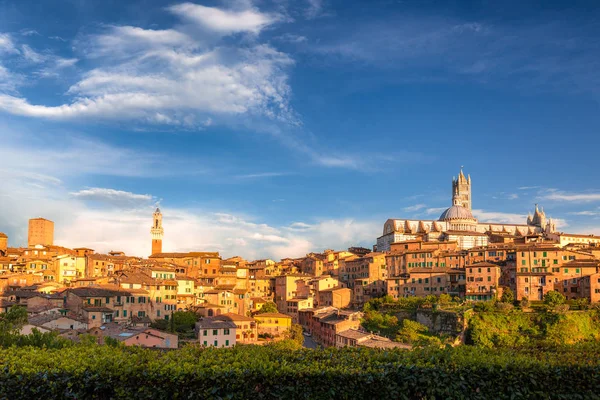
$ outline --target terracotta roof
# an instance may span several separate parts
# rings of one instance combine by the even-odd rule
[[[197,322],[196,325],[199,329],[234,329],[238,326],[232,321],[228,321],[216,319],[218,317],[210,317],[208,318],[204,318]]]
[[[368,332],[361,331],[354,329],[350,329],[337,333],[339,336],[350,339],[359,339],[371,336],[372,334]]]
[[[263,317],[269,318],[289,318],[291,319],[292,317],[288,315],[280,313],[263,313],[261,314],[257,314],[256,313],[255,318]]]
[[[255,322],[255,319],[250,317],[244,316],[239,314],[231,313],[227,313],[217,316],[213,317],[213,319],[217,320],[221,319],[221,320],[242,321]]]

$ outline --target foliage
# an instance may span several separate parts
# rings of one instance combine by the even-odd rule
[[[166,331],[170,329],[170,323],[168,320],[162,319],[157,319],[153,321],[150,326],[155,329]]]
[[[470,317],[468,331],[468,343],[482,347],[499,347],[518,348],[544,346],[558,346],[562,344],[572,344],[584,341],[600,339],[600,316],[596,311],[559,313],[549,312],[526,313],[518,310],[513,310],[504,313],[496,312],[479,312]]]
[[[173,313],[171,321],[168,321],[173,328],[172,331],[180,333],[188,333],[194,331],[196,322],[198,322],[199,318],[198,314],[191,311],[178,311]]]
[[[507,303],[511,304],[514,303],[515,299],[514,293],[510,288],[506,287],[504,287],[500,301],[503,303]]]
[[[304,338],[302,326],[298,324],[292,324],[289,330],[284,335],[285,339],[293,341],[297,343],[301,346],[302,346],[304,342]]]
[[[490,312],[494,310],[495,308],[495,302],[493,301],[479,301],[481,302],[476,302],[473,308],[475,312]]]
[[[273,302],[267,302],[256,312],[256,314],[271,313],[278,313],[278,310],[276,304]]]
[[[428,328],[424,325],[408,319],[404,319],[402,322],[402,327],[399,331],[395,341],[412,344],[418,346],[424,346],[435,345],[439,346],[441,342],[440,338],[430,334]]]
[[[369,311],[365,313],[361,323],[362,325],[367,331],[374,332],[387,337],[395,337],[400,327],[399,322],[397,317],[390,314],[378,312],[379,311]]]
[[[425,348],[412,351],[353,348],[313,350],[296,348],[294,342],[285,341],[264,346],[241,346],[219,349],[190,346],[166,352],[138,348],[76,345],[59,350],[51,349],[20,348],[0,349],[0,397],[15,400],[36,398],[51,399],[77,398],[94,399],[171,399],[194,398],[217,399],[378,399],[382,398],[405,399],[465,399],[564,398],[596,398],[600,390],[600,380],[592,378],[600,375],[600,343],[590,343],[547,349],[515,351],[508,349],[489,349],[466,346],[445,349]]]
[[[524,308],[528,308],[530,306],[530,302],[528,298],[529,297],[523,296],[520,302],[520,307],[524,309]]]
[[[495,305],[495,307],[497,311],[507,313],[513,310],[514,308],[513,304],[506,302],[497,302]]]
[[[5,313],[0,314],[0,334],[14,334],[18,333],[23,326],[28,323],[28,317],[26,308],[21,306],[13,306]]]
[[[564,304],[566,300],[565,296],[557,291],[553,290],[546,293],[543,300],[544,304],[550,307],[556,307],[556,306]]]

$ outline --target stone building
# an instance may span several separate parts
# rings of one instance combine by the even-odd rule
[[[390,251],[392,243],[419,240],[430,242],[437,242],[456,241],[459,249],[467,249],[478,246],[484,246],[488,244],[490,235],[497,233],[507,234],[518,237],[525,237],[529,235],[547,235],[555,231],[555,224],[552,219],[546,220],[545,212],[536,205],[534,215],[529,215],[525,224],[506,224],[478,221],[472,214],[471,178],[465,176],[461,169],[458,177],[452,180],[452,206],[445,210],[437,220],[388,219],[384,224],[383,233],[377,240],[377,251]]]

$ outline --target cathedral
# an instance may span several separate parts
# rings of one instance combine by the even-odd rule
[[[546,220],[545,212],[536,205],[534,215],[529,214],[524,224],[506,224],[490,222],[480,222],[472,215],[471,176],[465,176],[461,168],[458,178],[453,178],[452,185],[452,206],[445,210],[437,220],[388,219],[384,224],[383,233],[377,240],[377,251],[389,251],[392,243],[415,240],[432,241],[450,241],[457,242],[459,248],[464,249],[480,246],[486,246],[494,234],[514,238],[553,233],[555,229],[555,225],[552,219]]]

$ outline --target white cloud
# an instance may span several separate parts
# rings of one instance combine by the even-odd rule
[[[229,117],[266,117],[273,120],[295,123],[295,117],[288,104],[291,90],[288,85],[286,70],[293,62],[290,57],[265,44],[256,44],[240,46],[218,45],[207,48],[197,49],[198,44],[186,34],[173,29],[151,30],[128,26],[110,28],[104,33],[80,42],[85,56],[93,60],[97,67],[90,70],[66,92],[74,98],[71,102],[56,106],[33,104],[18,95],[0,94],[0,109],[18,115],[59,120],[86,119],[133,120],[143,124],[165,124],[201,128]],[[25,58],[34,63],[52,62],[52,68],[46,67],[38,73],[42,76],[55,76],[58,69],[73,66],[78,60],[74,58],[48,58],[24,46]]]
[[[487,211],[479,209],[473,209],[472,211],[474,216],[481,222],[507,223],[508,224],[525,224],[527,220],[527,216],[522,214]]]
[[[514,193],[512,194],[508,194],[507,198],[510,200],[514,200],[519,198],[519,195]]]
[[[434,208],[427,208],[425,211],[425,213],[429,215],[434,214],[439,214],[446,210],[449,207],[436,207]]]
[[[587,211],[569,212],[568,214],[572,215],[583,216],[600,216],[600,209],[596,211]]]
[[[199,25],[211,31],[217,32],[224,35],[243,32],[249,32],[257,35],[262,29],[282,19],[279,15],[263,13],[255,9],[248,9],[241,11],[226,10],[189,3],[184,3],[169,7],[169,10],[181,18]]]
[[[131,206],[150,203],[153,199],[153,196],[146,194],[140,194],[108,188],[90,188],[84,189],[69,194],[76,198],[88,201],[92,201],[122,206]]]
[[[413,212],[418,211],[427,207],[426,206],[425,204],[416,204],[416,205],[405,207],[403,209],[404,211],[409,212]]]
[[[600,193],[572,193],[555,190],[551,189],[541,196],[542,199],[560,202],[570,202],[568,201],[577,202],[595,202],[600,201]]]
[[[241,179],[251,179],[264,178],[277,177],[289,175],[288,173],[282,172],[262,172],[264,173],[245,174],[241,175],[237,175],[236,178]]]
[[[18,53],[18,52],[10,35],[4,33],[0,33],[0,53],[4,52],[5,53]]]
[[[23,57],[23,58],[32,63],[36,64],[44,62],[46,60],[46,56],[37,52],[27,45],[23,45],[21,48],[21,53]]]
[[[324,13],[323,11],[324,5],[324,0],[306,0],[308,4],[308,6],[305,11],[305,17],[308,19],[312,19],[326,15],[330,15],[328,13]]]
[[[145,153],[122,147],[114,147],[103,142],[83,137],[71,136],[61,137],[40,135],[24,136],[26,132],[12,135],[10,127],[0,125],[5,140],[0,148],[0,157],[3,161],[2,169],[10,176],[20,176],[25,173],[31,176],[50,176],[57,179],[88,174],[110,175],[127,177],[158,176],[167,175],[181,166],[179,162],[165,159],[153,153]],[[53,145],[56,139],[60,139],[60,146]],[[34,136],[37,140],[27,140]]]

